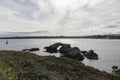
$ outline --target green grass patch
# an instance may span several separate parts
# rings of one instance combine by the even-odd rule
[[[58,58],[50,56],[46,57],[39,56],[32,53],[23,52],[13,51],[0,51],[0,80],[86,80],[87,78],[103,76],[102,77],[110,78],[108,79],[113,80],[120,80],[120,77],[115,75],[109,74],[105,72],[102,72],[98,70],[88,66],[86,66],[82,63],[78,61],[72,59],[66,58]]]

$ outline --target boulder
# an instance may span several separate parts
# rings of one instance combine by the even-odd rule
[[[62,45],[59,51],[61,53],[67,53],[71,47],[71,45],[69,44],[62,44]]]
[[[37,48],[32,48],[28,51],[39,51],[41,49]]]
[[[80,54],[80,49],[76,47],[71,48],[67,49],[66,53],[62,53],[64,57],[66,57],[78,60],[82,61],[84,59],[83,55]]]
[[[41,49],[37,48],[33,48],[29,49],[23,49],[22,51],[28,52],[33,51],[39,51]]]
[[[89,50],[88,52],[83,55],[88,59],[98,60],[98,56],[93,50]]]
[[[29,49],[24,49],[21,51],[28,52],[31,50]]]
[[[57,53],[58,49],[57,51],[57,48],[62,45],[62,43],[56,43],[49,46],[43,48],[46,49],[46,52],[53,53]]]
[[[118,69],[118,66],[114,65],[113,67],[112,65],[112,69]]]

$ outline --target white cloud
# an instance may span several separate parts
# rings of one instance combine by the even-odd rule
[[[27,31],[49,31],[53,34],[50,35],[81,35],[96,34],[115,33],[119,33],[120,31],[117,29],[120,29],[120,9],[119,11],[120,1],[118,0],[62,0],[64,1],[58,0],[0,0],[0,32],[15,31]],[[107,28],[108,25],[117,25],[118,27]]]

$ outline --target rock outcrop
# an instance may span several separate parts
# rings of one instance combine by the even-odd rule
[[[65,50],[67,52],[63,53],[62,53],[64,57],[72,58],[78,60],[82,61],[84,58],[81,54],[80,51],[81,50],[77,47],[72,47],[74,48],[69,48]]]
[[[69,44],[62,44],[61,48],[59,50],[60,53],[66,53],[70,50],[68,49],[71,49],[71,45]]]
[[[64,57],[73,58],[74,59],[82,61],[84,59],[84,55],[88,59],[98,60],[98,55],[93,50],[89,50],[89,51],[80,51],[80,49],[78,47],[71,47],[71,45],[70,44],[56,43],[46,47],[43,48],[46,49],[46,52],[49,52],[49,53],[57,53],[57,52],[60,52]],[[59,47],[60,47],[60,48]],[[59,48],[59,49],[58,49]]]
[[[56,43],[49,46],[43,48],[46,49],[46,52],[53,53],[57,53],[58,49],[57,51],[57,48],[62,45],[62,43]]]
[[[112,65],[112,69],[118,69],[118,66],[114,65],[113,67]]]
[[[22,51],[28,52],[33,51],[39,51],[41,49],[37,48],[33,48],[29,49],[23,49]]]
[[[62,58],[64,56],[65,57],[74,59],[82,61],[84,59],[83,55],[81,55],[80,49],[77,47],[71,47],[71,45],[70,44],[56,43],[54,44],[53,44],[49,46],[44,48],[45,50],[46,48],[46,52],[55,53],[60,52],[62,54]],[[60,47],[60,49],[57,48]]]
[[[88,59],[98,60],[98,56],[93,50],[89,50],[88,52],[83,55]]]
[[[87,52],[88,51],[80,51],[84,56]]]
[[[30,51],[39,51],[41,49],[37,48],[31,48]]]

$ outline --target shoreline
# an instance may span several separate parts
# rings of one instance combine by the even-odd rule
[[[0,39],[97,39],[110,40],[120,40],[119,38],[115,38],[111,39],[107,38],[91,38],[79,37],[0,37]]]

